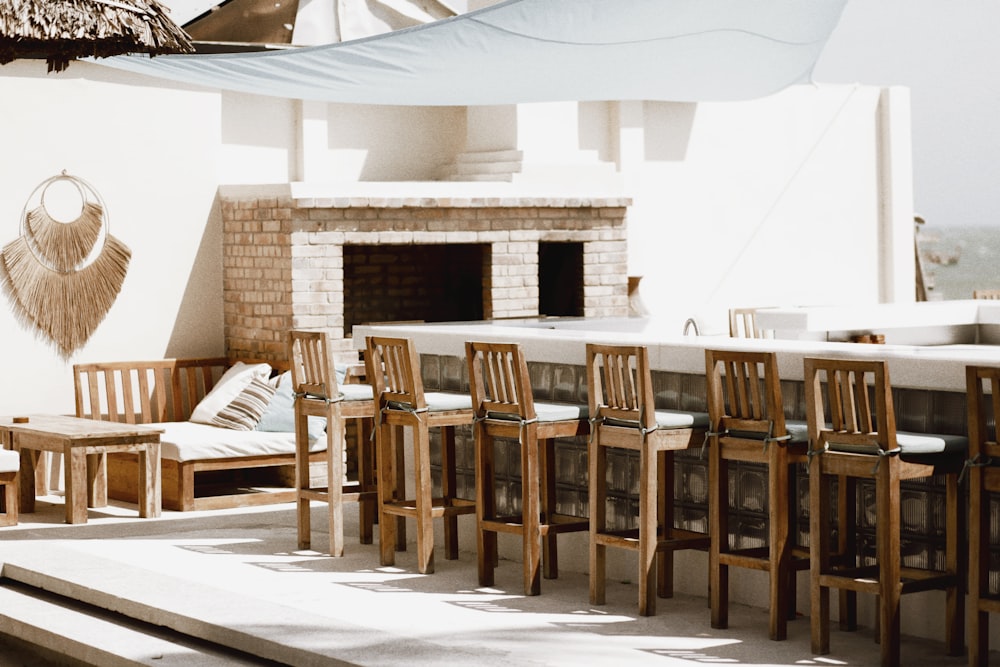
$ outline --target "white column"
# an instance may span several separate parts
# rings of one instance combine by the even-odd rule
[[[880,302],[914,302],[916,280],[913,193],[912,135],[909,88],[894,86],[881,89],[878,110],[877,132],[880,209]]]

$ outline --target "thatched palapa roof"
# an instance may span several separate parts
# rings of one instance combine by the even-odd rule
[[[133,53],[155,55],[192,52],[193,47],[187,34],[168,17],[168,9],[155,0],[3,0],[0,4],[0,65],[22,58],[46,59],[50,72],[64,70],[72,59],[84,57],[103,57]]]

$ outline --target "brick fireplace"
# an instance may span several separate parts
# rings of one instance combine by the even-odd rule
[[[239,186],[220,189],[223,226],[223,289],[227,354],[275,361],[286,358],[286,331],[295,328],[327,330],[341,359],[357,358],[350,339],[352,326],[368,322],[403,321],[450,321],[532,317],[542,315],[608,317],[628,315],[626,227],[627,198],[401,196],[296,197],[289,186]]]

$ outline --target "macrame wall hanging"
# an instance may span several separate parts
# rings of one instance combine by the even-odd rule
[[[110,234],[107,212],[99,194],[84,180],[63,172],[38,185],[29,197],[22,212],[19,237],[5,246],[0,253],[2,288],[9,296],[15,314],[24,325],[33,328],[39,336],[54,344],[65,359],[85,344],[109,311],[121,289],[131,257],[130,249]],[[55,184],[73,186],[79,197],[79,213],[75,219],[61,220],[51,214],[51,201],[47,206],[46,195]],[[66,187],[59,189],[65,196]]]

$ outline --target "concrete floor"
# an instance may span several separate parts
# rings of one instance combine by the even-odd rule
[[[92,509],[87,525],[65,525],[61,496],[39,498],[36,513],[23,515],[20,526],[0,529],[0,557],[4,585],[12,578],[209,642],[195,648],[175,634],[147,641],[119,639],[114,626],[93,626],[79,610],[27,612],[31,605],[0,600],[0,634],[18,636],[94,664],[185,664],[265,664],[234,653],[233,646],[278,664],[303,665],[622,665],[855,665],[877,665],[879,650],[868,627],[856,633],[832,632],[830,656],[810,654],[808,618],[790,623],[788,641],[774,643],[766,638],[767,615],[764,609],[734,604],[728,630],[712,630],[705,597],[685,595],[658,601],[658,615],[644,618],[636,614],[636,587],[629,582],[609,582],[606,606],[589,605],[587,575],[564,571],[558,580],[544,580],[540,597],[522,596],[519,563],[501,560],[495,587],[478,586],[474,553],[462,553],[458,561],[448,561],[438,552],[436,574],[423,576],[416,573],[413,550],[398,554],[395,567],[380,567],[377,546],[357,544],[356,510],[349,508],[347,554],[338,560],[326,556],[325,505],[313,506],[313,550],[297,550],[295,514],[292,504],[238,510],[190,513],[165,512],[161,519],[137,519],[131,506]],[[906,637],[902,660],[908,667],[965,665],[965,658],[947,658],[940,642]],[[0,643],[0,665],[48,665],[22,658]],[[471,517],[460,528],[472,530]]]

